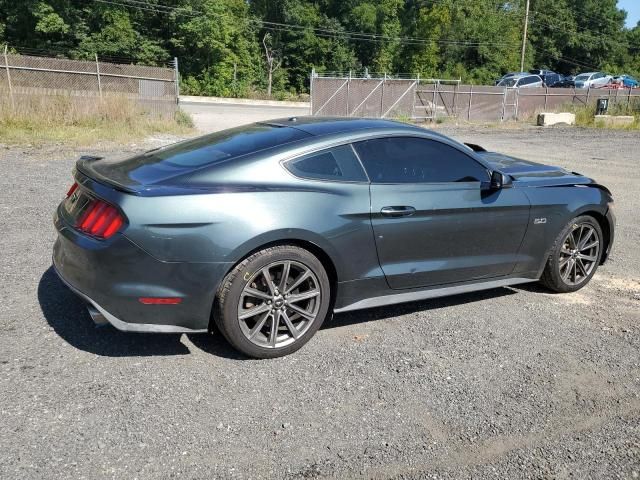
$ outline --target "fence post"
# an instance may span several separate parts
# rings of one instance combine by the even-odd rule
[[[505,85],[503,92],[502,111],[501,122],[503,122],[505,118],[506,112],[507,89],[507,88]]]
[[[102,99],[103,97],[101,84],[100,71],[98,57],[97,53],[95,53],[96,69],[97,78],[99,93],[100,98]]]
[[[312,67],[310,81],[310,110],[309,114],[313,116],[313,86],[315,73],[315,69],[316,68]]]
[[[457,97],[458,93],[459,83],[456,83],[454,87],[453,103],[452,108],[453,117],[456,118],[457,118],[457,113],[456,109]]]
[[[472,98],[473,94],[473,84],[471,84],[470,87],[469,95],[468,110],[468,121],[472,120],[471,119]]]
[[[411,118],[414,119],[415,117],[415,106],[417,101],[418,91],[420,83],[420,75],[419,72],[416,76],[416,88],[414,91],[414,100],[412,106],[411,114]]]
[[[627,105],[627,109],[631,108],[630,107],[630,103],[632,88],[629,88],[628,100]]]
[[[550,87],[545,87],[545,96],[544,109],[545,113],[547,109],[548,97],[548,88]]]
[[[351,70],[349,70],[347,82],[347,90],[346,109],[346,115],[348,118],[349,114],[350,92],[350,86],[351,74]]]
[[[440,82],[435,82],[434,85],[433,95],[432,106],[432,122],[436,121],[437,119],[437,91],[439,83]]]
[[[174,80],[175,90],[176,102],[178,105],[179,101],[180,90],[179,85],[179,75],[178,58],[174,57],[174,74],[175,82]]]
[[[378,118],[382,118],[384,111],[384,89],[386,81],[386,71],[384,74],[381,92],[380,110]]]
[[[9,45],[5,44],[4,52],[4,56],[6,71],[9,90],[10,98],[11,100],[12,110],[15,110],[15,102],[13,94],[10,72],[7,52],[8,54],[8,46]]]
[[[590,84],[588,87],[586,99],[586,106],[588,106],[590,97],[590,88],[591,90]]]

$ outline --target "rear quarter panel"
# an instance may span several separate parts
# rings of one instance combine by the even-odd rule
[[[332,259],[340,282],[380,274],[369,216],[370,206],[368,185],[315,182],[293,179],[289,182],[256,188],[248,191],[243,187],[228,186],[225,191],[217,193],[163,197],[132,197],[124,203],[123,208],[130,220],[130,225],[124,234],[133,242],[160,260],[174,262],[211,262],[236,263],[252,251],[273,242],[304,241],[317,245]]]

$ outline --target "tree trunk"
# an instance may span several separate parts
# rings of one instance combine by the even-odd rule
[[[272,86],[272,73],[271,69],[269,69],[268,74],[268,81],[267,94],[269,98],[271,98]]]

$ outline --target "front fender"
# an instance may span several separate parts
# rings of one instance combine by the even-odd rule
[[[563,186],[531,187],[523,189],[531,203],[531,213],[530,224],[521,249],[521,261],[516,267],[516,272],[536,272],[540,274],[544,268],[550,251],[557,237],[564,227],[574,218],[587,213],[595,213],[605,219],[608,211],[608,205],[611,200],[611,195],[605,190],[592,185]]]

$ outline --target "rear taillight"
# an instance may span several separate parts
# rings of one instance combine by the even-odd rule
[[[82,215],[78,219],[76,226],[79,230],[86,233],[99,238],[106,239],[114,235],[123,225],[124,219],[121,213],[113,206],[102,200],[96,199],[92,199]]]

